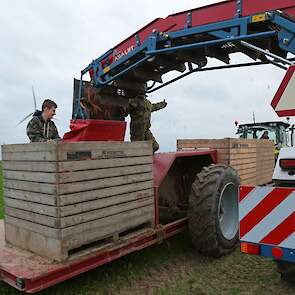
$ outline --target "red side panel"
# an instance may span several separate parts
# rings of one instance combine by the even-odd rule
[[[71,131],[64,134],[63,141],[66,142],[93,141],[124,141],[126,126],[126,122],[122,121],[100,120],[86,119],[88,120],[82,120],[71,120],[70,127]]]
[[[284,9],[283,12],[295,19],[295,7],[291,7],[293,8]]]
[[[118,45],[114,49],[114,54],[115,56],[123,52],[127,52],[135,47],[135,35],[137,34],[141,42],[144,42],[154,29],[160,32],[172,32],[183,29],[186,27],[187,13],[191,11],[192,13],[192,26],[198,26],[230,19],[234,17],[236,12],[236,0],[227,0],[220,3],[215,4],[199,8],[186,11],[171,15],[164,19],[160,18],[156,19],[138,31],[128,38],[123,41]]]
[[[295,6],[295,0],[260,0],[256,1],[250,0],[243,0],[243,16],[245,16],[261,12],[271,11],[274,10],[283,10],[290,7]]]
[[[167,153],[156,153],[154,156],[154,169],[153,173],[154,177],[154,186],[159,187],[167,174],[172,165],[177,158],[188,158],[186,157],[194,158],[202,156],[208,155],[212,158],[212,163],[217,163],[217,151],[213,149],[207,149],[209,150],[191,151],[182,151]]]
[[[237,4],[237,0],[226,0],[218,3],[170,15],[166,19],[160,18],[156,19],[123,41],[114,48],[115,61],[123,53],[123,55],[131,51],[135,48],[135,35],[138,35],[141,42],[144,42],[154,29],[161,32],[173,32],[179,30],[184,29],[186,25],[187,15],[188,12],[192,12],[192,27],[233,19],[236,15],[238,7]],[[280,10],[292,16],[295,15],[295,0],[243,0],[243,16],[246,16],[262,12],[276,10]]]

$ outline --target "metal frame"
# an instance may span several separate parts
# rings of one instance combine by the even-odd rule
[[[280,45],[284,50],[295,53],[295,45],[292,41],[295,33],[295,24],[282,16],[277,12],[271,12],[266,14],[266,19],[272,23],[280,26],[281,30],[278,32],[275,30],[265,31],[258,33],[251,34],[248,30],[248,25],[252,23],[252,16],[241,17],[241,12],[238,17],[231,20],[219,22],[197,27],[191,27],[190,12],[187,16],[188,20],[183,30],[173,32],[163,33],[155,31],[141,44],[140,44],[126,55],[118,60],[109,65],[105,68],[102,67],[102,61],[106,58],[107,53],[95,60],[81,72],[82,76],[92,68],[94,72],[94,83],[97,87],[109,84],[123,75],[157,55],[165,53],[173,53],[182,50],[198,48],[203,48],[207,46],[212,46],[240,41],[258,39],[268,38],[272,36],[278,36]],[[210,35],[216,39],[212,40],[185,44],[180,46],[173,46],[173,41],[182,38],[189,37],[204,33]],[[237,0],[238,6],[237,11],[241,11],[242,5],[242,0]],[[109,74],[114,71],[113,75]],[[159,43],[162,46],[159,48]]]
[[[192,27],[192,12],[186,13],[186,21],[182,30],[164,33],[154,30],[144,41],[140,41],[138,33],[134,35],[136,46],[127,54],[118,60],[109,63],[109,57],[113,54],[113,50],[110,50],[94,61],[81,71],[81,82],[84,75],[90,71],[93,71],[93,84],[97,87],[102,87],[110,84],[132,70],[154,58],[156,56],[167,53],[174,53],[180,50],[185,50],[198,48],[202,48],[235,42],[239,42],[243,46],[262,53],[275,59],[268,62],[254,63],[256,62],[228,66],[200,68],[194,69],[191,63],[188,63],[188,72],[177,77],[159,86],[155,83],[147,89],[147,93],[151,93],[172,83],[192,73],[202,71],[224,69],[262,64],[273,64],[278,67],[287,70],[292,63],[289,61],[246,42],[246,40],[262,39],[277,36],[280,48],[284,50],[295,54],[295,23],[283,16],[281,12],[277,11],[264,12],[264,20],[280,27],[280,31],[274,30],[264,31],[257,33],[251,33],[248,29],[249,24],[253,23],[253,16],[243,16],[243,0],[237,0],[236,16],[230,20],[223,21],[200,26]],[[173,47],[174,41],[198,35],[205,34],[214,38],[213,40],[201,41],[186,44]],[[82,85],[80,84],[78,103],[78,107],[74,117],[77,117],[80,112],[83,119],[85,116],[79,102],[81,98]]]

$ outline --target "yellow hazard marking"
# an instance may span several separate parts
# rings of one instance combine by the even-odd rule
[[[267,17],[266,18],[266,13],[262,13],[262,14],[253,15],[251,19],[252,24],[253,23],[256,22],[260,22],[265,21]]]
[[[110,71],[110,67],[108,66],[104,68],[103,71],[104,73],[108,73],[106,72]]]

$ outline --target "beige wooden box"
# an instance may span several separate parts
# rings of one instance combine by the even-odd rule
[[[83,143],[65,143],[53,144],[39,143],[8,145],[2,145],[2,153],[4,180],[5,223],[5,234],[7,242],[53,259],[60,261],[67,259],[72,251],[88,244],[109,239],[118,242],[125,232],[145,228],[153,228],[154,216],[154,211],[152,157],[152,148],[149,142],[87,142]]]
[[[228,138],[223,139],[185,139],[177,140],[177,146],[178,150],[189,149],[199,149],[210,148],[218,150],[218,162],[228,165],[236,169],[241,179],[241,184],[246,185],[262,185],[271,182],[275,163],[274,148],[273,142],[269,140],[255,140]]]

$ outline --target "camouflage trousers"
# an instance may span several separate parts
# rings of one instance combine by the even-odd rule
[[[152,143],[153,150],[154,154],[159,148],[159,145],[149,128],[145,127],[144,124],[145,126],[144,122],[136,121],[131,120],[130,127],[130,133],[131,141],[151,141]]]
[[[129,112],[131,120],[130,125],[130,133],[131,141],[152,141],[153,151],[154,152],[155,152],[159,149],[159,145],[150,130],[150,128],[151,110],[145,107],[145,103],[144,99],[140,100],[137,99],[130,102],[131,107]]]

